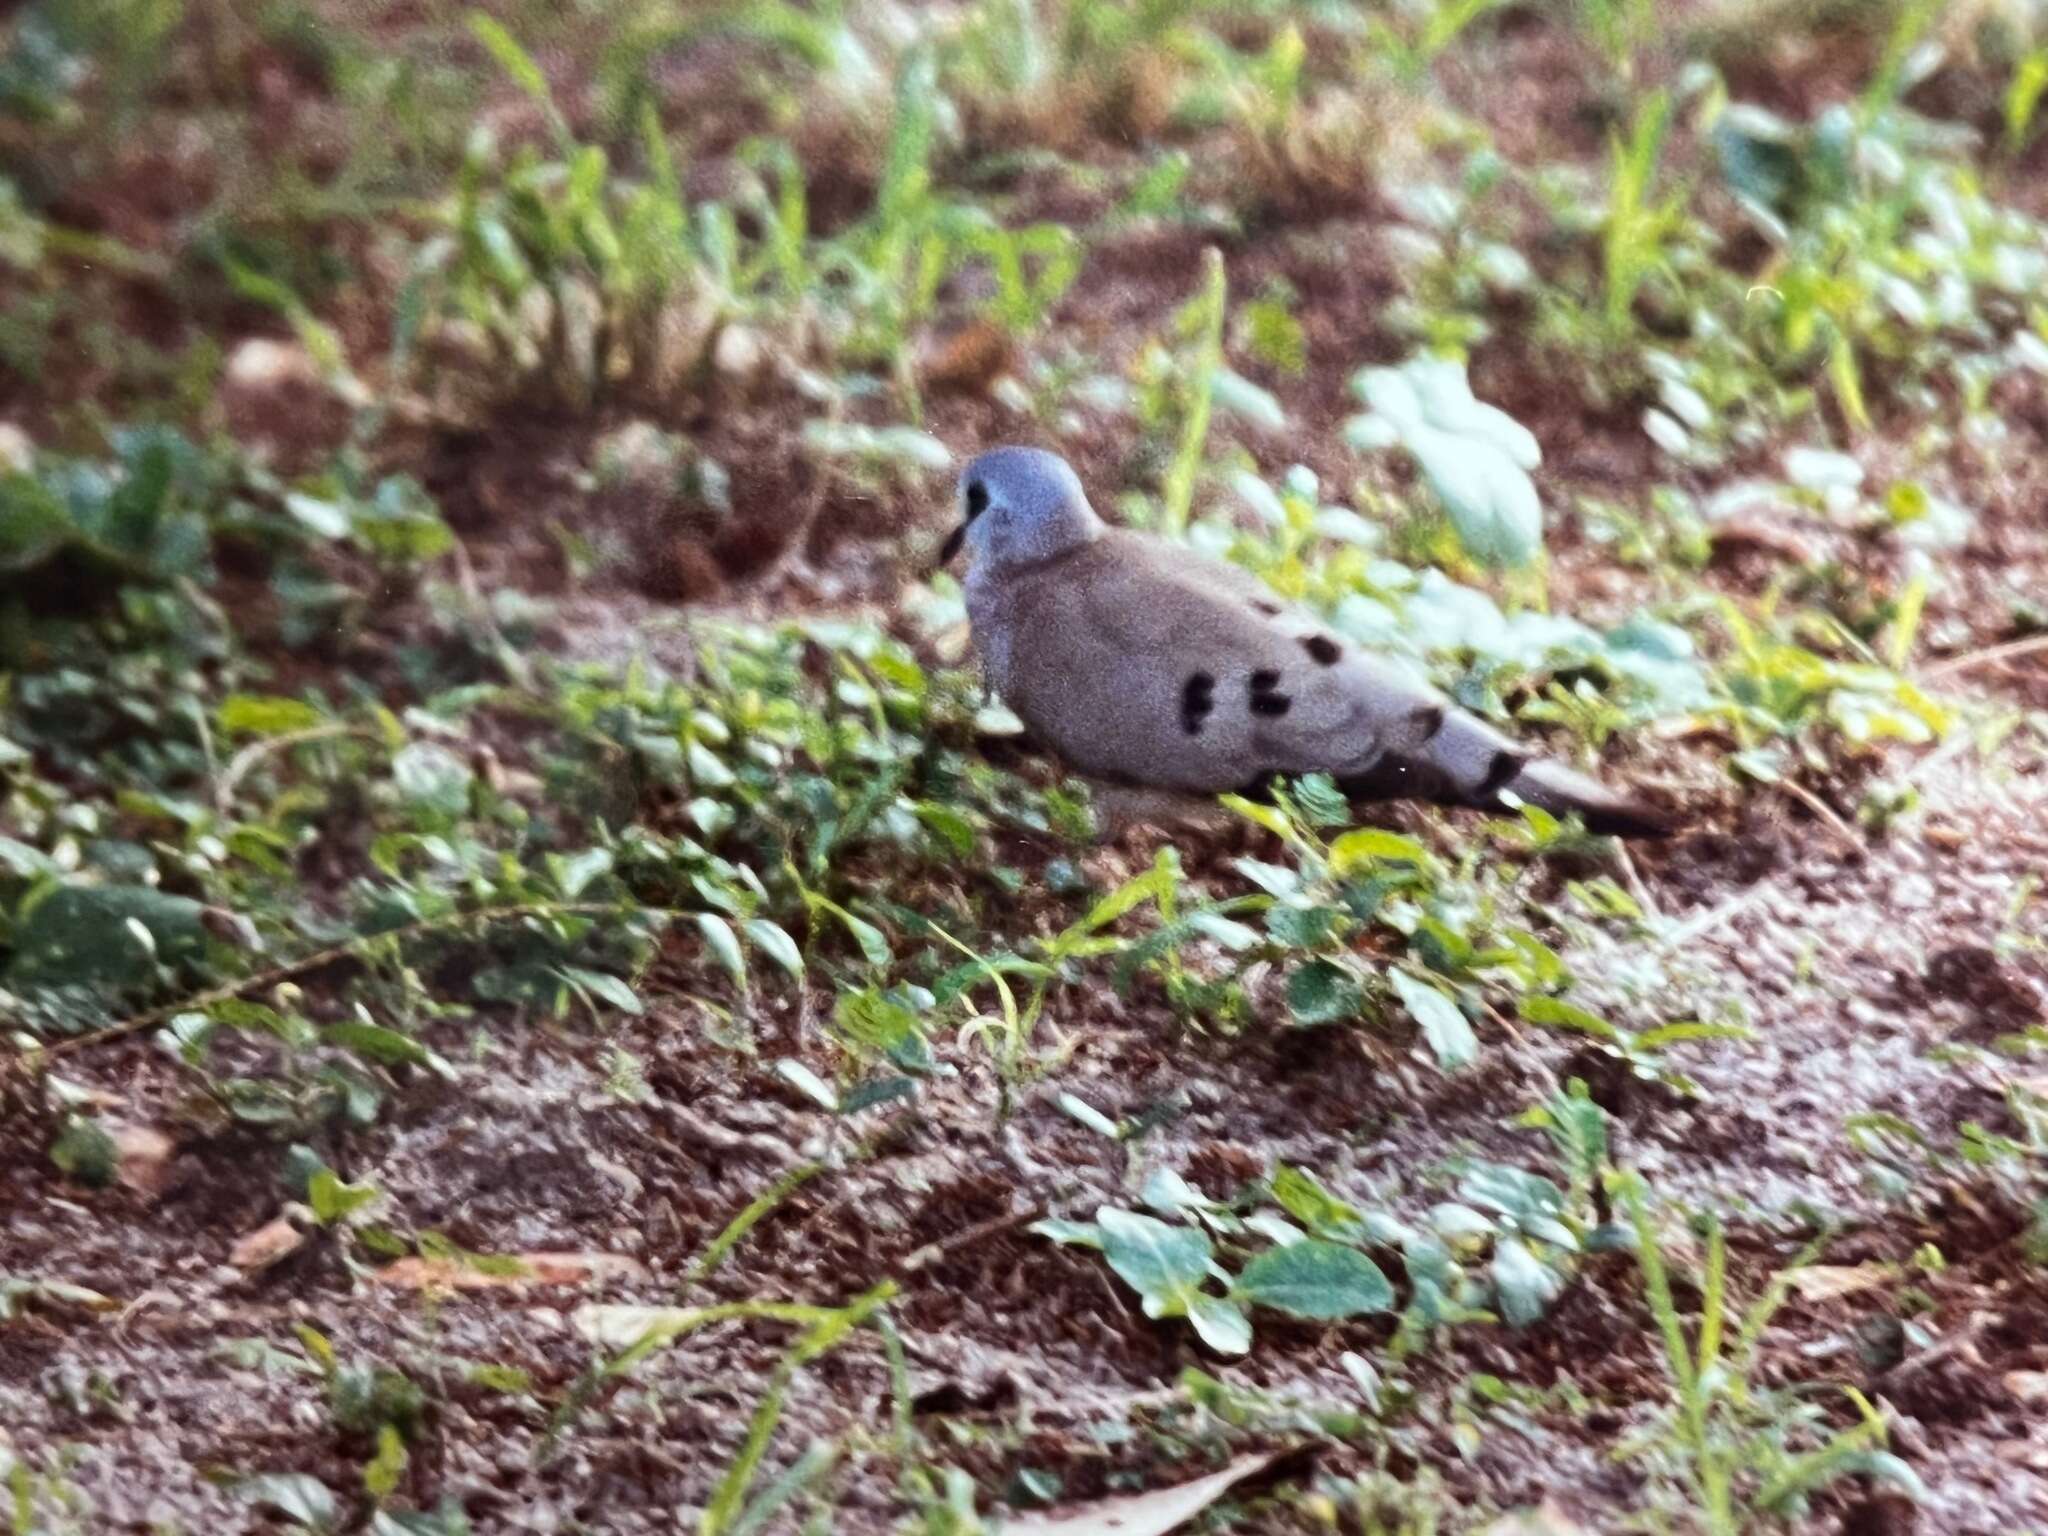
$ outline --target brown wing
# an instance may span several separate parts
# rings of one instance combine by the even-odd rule
[[[1139,535],[1115,532],[1069,557],[1016,580],[1007,596],[1006,665],[998,669],[997,686],[1022,719],[1078,769],[1132,781],[1206,792],[1239,788],[1275,773],[1365,771],[1388,750],[1419,746],[1433,731],[1443,706],[1435,694],[1368,657],[1242,570]]]

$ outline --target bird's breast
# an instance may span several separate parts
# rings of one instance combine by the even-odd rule
[[[1012,628],[1004,591],[986,579],[971,573],[964,587],[972,640],[988,681],[999,694],[1010,695],[1013,676]]]

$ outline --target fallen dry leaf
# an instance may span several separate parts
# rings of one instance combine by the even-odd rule
[[[0,1277],[0,1323],[9,1320],[31,1305],[54,1312],[109,1312],[119,1309],[123,1302],[94,1290],[59,1280],[34,1280]],[[0,1433],[0,1448],[5,1446],[4,1433]]]
[[[1013,359],[1013,342],[1008,332],[986,319],[975,319],[945,334],[931,339],[923,349],[919,364],[926,384],[934,389],[976,394],[985,393],[998,377],[1009,368]]]
[[[1294,1453],[1283,1451],[1240,1456],[1215,1474],[1179,1485],[1005,1521],[1004,1536],[1161,1536],[1194,1517],[1239,1483]]]
[[[1997,1442],[1994,1447],[1994,1453],[1999,1459],[2042,1472],[2048,1472],[2048,1449],[2030,1440],[2017,1439]]]
[[[1853,1266],[1805,1266],[1791,1271],[1788,1278],[1789,1287],[1806,1300],[1825,1300],[1853,1294],[1885,1283],[1895,1276],[1894,1266],[1877,1263],[1866,1263]]]
[[[653,1329],[666,1326],[682,1332],[704,1313],[704,1308],[627,1304],[586,1304],[577,1308],[570,1318],[571,1325],[589,1341],[604,1349],[614,1351],[627,1349],[638,1343]]]
[[[2022,1403],[2031,1405],[2048,1402],[2048,1371],[2011,1371],[2004,1376],[2004,1385]]]
[[[238,1239],[229,1253],[230,1264],[246,1271],[258,1271],[269,1268],[298,1250],[306,1242],[306,1234],[287,1212]]]
[[[481,1290],[538,1285],[549,1286],[577,1285],[618,1278],[639,1279],[647,1275],[644,1265],[628,1256],[594,1252],[540,1252],[505,1256],[524,1266],[521,1273],[493,1273],[452,1258],[403,1257],[372,1272],[372,1278],[380,1284],[416,1289]]]
[[[116,1151],[116,1178],[122,1185],[139,1194],[152,1198],[161,1195],[169,1181],[171,1160],[177,1151],[176,1144],[167,1136],[151,1127],[120,1124],[106,1126]]]
[[[1589,1529],[1576,1521],[1551,1499],[1545,1498],[1543,1502],[1534,1508],[1513,1513],[1485,1527],[1479,1536],[1590,1536]]]
[[[1709,530],[1709,539],[1718,551],[1722,546],[1755,547],[1783,556],[1791,562],[1804,565],[1815,563],[1820,556],[1816,547],[1797,533],[1778,524],[1759,519],[1735,518],[1714,524]]]

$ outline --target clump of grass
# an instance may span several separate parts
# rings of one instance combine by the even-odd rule
[[[1754,1529],[1759,1518],[1798,1519],[1811,1496],[1846,1478],[1863,1476],[1924,1497],[1918,1474],[1883,1448],[1886,1431],[1883,1417],[1856,1387],[1842,1387],[1859,1420],[1852,1428],[1829,1433],[1824,1409],[1801,1393],[1765,1388],[1754,1382],[1763,1337],[1790,1290],[1793,1269],[1783,1270],[1743,1313],[1732,1340],[1725,1333],[1728,1315],[1726,1235],[1718,1218],[1707,1218],[1698,1325],[1691,1338],[1676,1300],[1653,1206],[1641,1176],[1628,1171],[1609,1176],[1610,1195],[1625,1209],[1634,1234],[1646,1299],[1656,1324],[1672,1389],[1672,1403],[1660,1424],[1631,1438],[1623,1451],[1677,1486],[1680,1508],[1690,1509],[1711,1536],[1731,1536]]]

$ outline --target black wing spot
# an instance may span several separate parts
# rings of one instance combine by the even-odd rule
[[[1329,666],[1336,663],[1342,653],[1338,644],[1326,636],[1320,635],[1310,635],[1301,640],[1302,647],[1315,662],[1323,666]]]
[[[1276,718],[1285,714],[1291,706],[1291,697],[1277,691],[1281,676],[1279,670],[1263,668],[1252,672],[1249,679],[1248,706],[1254,714]]]
[[[1477,791],[1477,797],[1482,801],[1489,801],[1511,780],[1522,770],[1527,760],[1523,754],[1503,749],[1495,754],[1484,780]]]
[[[985,484],[977,480],[970,483],[966,492],[966,517],[970,521],[982,514],[986,510],[989,500],[989,494]]]
[[[1213,692],[1215,680],[1212,674],[1204,671],[1196,671],[1188,676],[1182,689],[1180,717],[1183,728],[1190,735],[1198,734],[1214,706]]]

